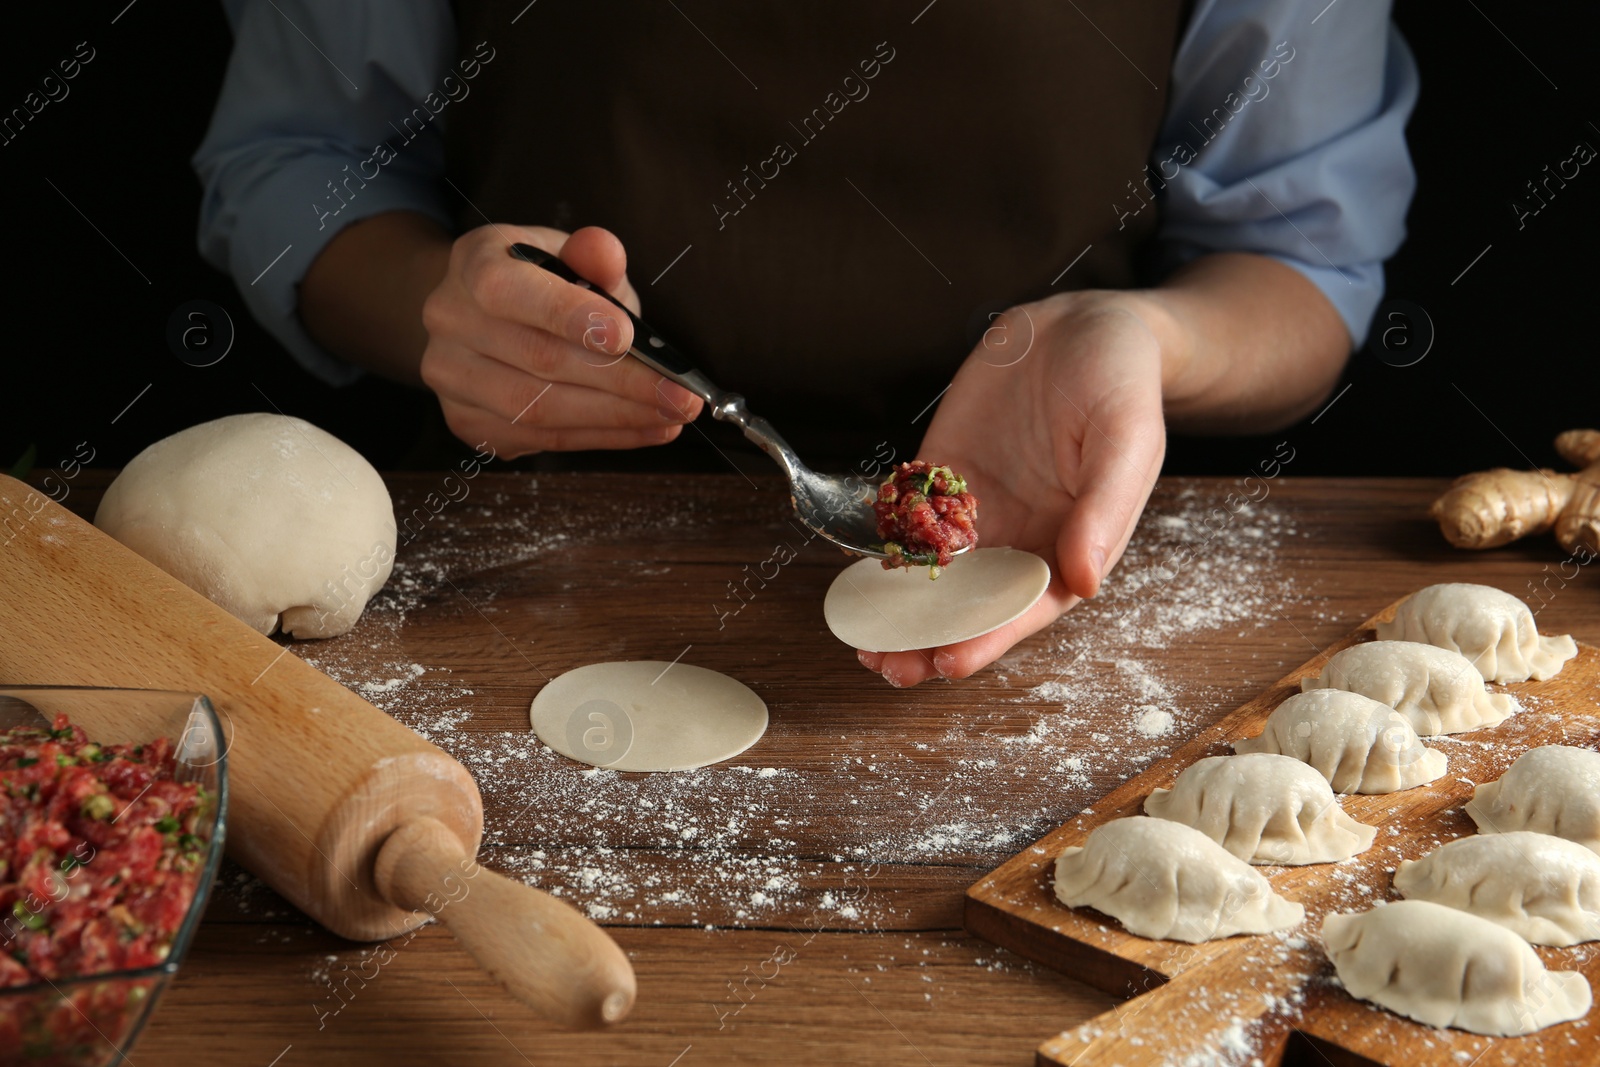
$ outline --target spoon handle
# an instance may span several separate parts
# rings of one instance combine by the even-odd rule
[[[568,282],[593,291],[617,306],[627,315],[634,327],[634,341],[629,354],[669,379],[701,397],[715,419],[737,425],[747,438],[759,446],[793,477],[799,462],[792,450],[766,419],[750,414],[742,395],[724,390],[717,385],[672,343],[613,296],[579,275],[556,255],[524,243],[514,243],[508,250],[511,257],[533,264]]]
[[[658,331],[642,320],[615,297],[579,275],[557,256],[524,242],[510,245],[511,257],[534,264],[568,282],[593,291],[614,304],[628,316],[634,327],[634,340],[630,354],[666,377],[697,394],[709,404],[715,405],[725,392],[716,385]]]

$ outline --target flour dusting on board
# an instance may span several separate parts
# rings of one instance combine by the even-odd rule
[[[460,600],[471,576],[472,606],[492,624],[494,573],[643,528],[702,528],[716,521],[693,499],[620,501],[587,515],[539,511],[536,481],[480,490],[496,505],[483,509],[475,496],[459,504],[492,521],[464,535],[443,519],[398,553],[394,574],[350,635],[294,651],[461,760],[504,816],[485,828],[486,862],[567,899],[598,920],[639,924],[704,924],[731,916],[736,927],[811,924],[832,928],[887,928],[949,904],[947,880],[921,894],[913,883],[888,886],[873,864],[898,863],[957,869],[954,880],[967,883],[1176,746],[1241,697],[1224,679],[1200,682],[1167,669],[1162,650],[1200,634],[1224,642],[1258,626],[1294,634],[1279,612],[1300,596],[1276,565],[1277,549],[1299,534],[1291,518],[1267,502],[1216,522],[1226,487],[1186,490],[1157,504],[1099,595],[967,685],[973,696],[937,740],[908,741],[892,721],[872,721],[817,742],[826,747],[805,770],[766,765],[759,745],[749,755],[755,766],[727,764],[672,774],[623,774],[578,766],[544,746],[527,730],[489,730],[472,724],[476,691],[492,683],[412,661],[406,631],[422,608]],[[1116,731],[1085,733],[1086,711],[1119,708]],[[862,690],[884,684],[862,672]],[[1180,568],[1170,565],[1185,549],[1192,554]],[[839,826],[863,831],[841,840]]]

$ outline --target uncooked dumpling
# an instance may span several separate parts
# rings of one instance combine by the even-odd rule
[[[331,637],[350,630],[371,596],[384,585],[393,567],[397,528],[390,497],[382,479],[365,459],[339,439],[298,418],[256,412],[231,416],[194,426],[152,444],[132,459],[107,489],[94,519],[97,527],[265,635],[278,629],[297,638]]]
[[[1541,833],[1518,831],[1501,834],[1478,835],[1454,840],[1417,860],[1402,861],[1393,878],[1394,887],[1407,898],[1430,901],[1487,918],[1535,944],[1563,947],[1600,939],[1600,855],[1575,842]]]
[[[1208,757],[1182,771],[1172,789],[1155,789],[1144,803],[1146,814],[1193,826],[1245,862],[1270,865],[1296,865],[1343,860],[1366,850],[1372,843],[1377,829],[1355,821],[1341,809],[1326,779],[1308,765],[1287,755],[1255,753],[1243,755]]]
[[[1399,606],[1392,622],[1379,623],[1375,629],[1379,639],[1423,642],[1459,652],[1471,660],[1485,679],[1501,683],[1548,679],[1556,675],[1566,661],[1576,656],[1576,644],[1569,635],[1540,636],[1530,609],[1516,597],[1492,586],[1458,583],[1432,585],[1413,594]]]
[[[1406,899],[1356,914],[1330,914],[1322,925],[1322,937],[1341,982],[1352,996],[1367,1000],[1425,1024],[1497,1036],[1519,1036],[1586,1015],[1593,997],[1587,978],[1575,971],[1547,971],[1539,956],[1518,935],[1481,917],[1425,901]]]
[[[1292,928],[1304,919],[1304,908],[1278,895],[1264,877],[1197,830],[1169,820],[1134,816],[1113,820],[1093,830],[1084,845],[1065,848],[1055,866],[1055,893],[1067,906],[1088,906],[1118,919],[1129,932],[1145,938],[1200,942],[1241,934],[1263,933]]]
[[[1319,676],[1302,678],[1301,690],[1336,689],[1358,693],[1392,707],[1406,717],[1417,734],[1427,736],[1465,732],[1496,726],[1518,710],[1516,699],[1508,694],[1489,692],[1482,676],[1467,657],[1456,651],[1421,642],[1380,640],[1353,645],[1330,658]]]
[[[1483,833],[1503,833],[1524,830],[1550,834],[1577,842],[1600,854],[1600,752],[1568,746],[1545,746],[1529,750],[1519,757],[1499,780],[1477,786],[1472,800],[1463,807]]]
[[[1438,779],[1444,772],[1448,761],[1443,753],[1423,746],[1406,718],[1391,707],[1355,693],[1334,689],[1326,689],[1292,695],[1272,712],[1261,735],[1234,743],[1238,753],[1270,752],[1289,756],[1306,763],[1327,779],[1334,792],[1377,794],[1412,788]]]

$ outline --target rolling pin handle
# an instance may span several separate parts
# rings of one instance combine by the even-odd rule
[[[480,867],[449,828],[434,818],[421,818],[401,825],[386,838],[375,861],[374,880],[379,893],[395,906],[413,911],[426,911],[445,923],[482,966],[515,997],[552,1021],[574,1028],[593,1028],[617,1022],[629,1013],[636,994],[635,978],[626,956],[604,931],[571,906],[539,890]]]

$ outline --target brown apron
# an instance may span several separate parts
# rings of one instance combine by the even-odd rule
[[[1135,285],[1135,256],[1155,224],[1154,208],[1128,216],[1165,109],[1168,74],[1180,29],[1181,0],[975,3],[971,0],[787,3],[456,0],[462,56],[486,42],[494,54],[447,117],[449,173],[467,199],[457,215],[464,228],[492,220],[573,230],[591,224],[610,228],[623,240],[646,317],[784,433],[809,462],[847,464],[871,456],[877,440],[900,441],[906,459],[932,415],[910,421],[943,389],[998,310],[1059,289]]]

